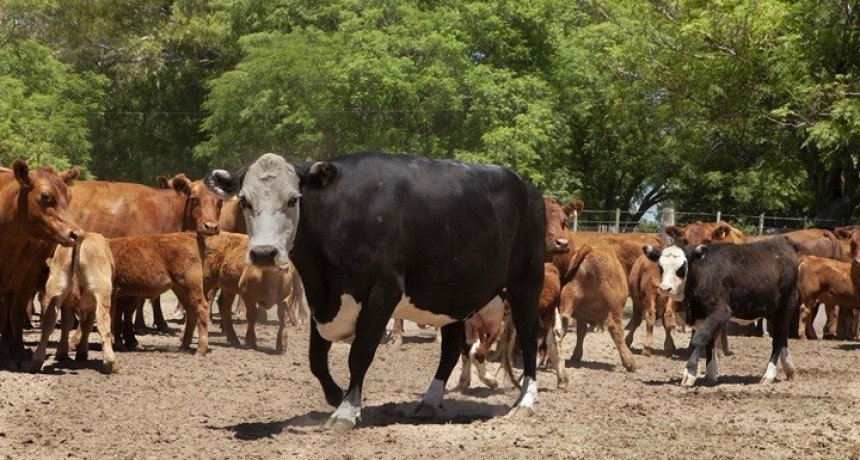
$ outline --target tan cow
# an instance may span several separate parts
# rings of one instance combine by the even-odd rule
[[[673,353],[676,349],[672,334],[676,325],[675,302],[671,297],[658,292],[660,277],[658,265],[653,263],[643,254],[637,261],[628,277],[628,287],[632,301],[633,314],[628,326],[629,331],[625,340],[628,347],[632,345],[634,335],[644,316],[646,323],[646,336],[642,352],[646,356],[652,356],[653,330],[657,317],[661,317],[665,331],[664,350],[668,353]]]
[[[74,168],[65,172],[57,173],[50,168],[30,169],[24,160],[14,160],[11,169],[0,170],[0,260],[4,261],[0,266],[0,356],[11,358],[13,367],[18,368],[27,363],[23,339],[23,328],[27,315],[27,307],[36,293],[45,265],[45,261],[53,252],[56,244],[72,246],[84,233],[68,212],[70,196],[68,185],[78,176],[78,170]]]
[[[856,309],[860,307],[850,276],[851,264],[827,258],[814,256],[801,256],[798,263],[798,270],[797,285],[799,297],[801,302],[798,329],[799,338],[806,338],[805,332],[811,325],[810,317],[814,306],[819,302]]]
[[[270,309],[273,305],[278,305],[279,328],[276,343],[276,351],[281,354],[284,350],[284,334],[287,314],[294,325],[298,322],[297,316],[308,316],[305,309],[304,290],[299,274],[290,263],[286,269],[262,269],[246,263],[248,236],[243,234],[222,232],[223,244],[219,252],[221,260],[217,254],[210,258],[212,267],[217,270],[217,285],[222,291],[218,299],[221,328],[230,344],[239,347],[240,343],[233,326],[231,309],[235,296],[240,296],[246,306],[247,326],[245,341],[248,348],[257,349],[255,329],[258,308]]]
[[[31,362],[31,372],[39,372],[45,360],[48,340],[55,329],[58,309],[62,307],[61,335],[56,356],[57,361],[68,361],[69,333],[75,316],[80,317],[81,327],[80,345],[76,349],[76,361],[86,361],[88,354],[88,337],[95,323],[102,338],[104,373],[111,374],[118,369],[112,344],[111,311],[112,281],[114,269],[114,262],[109,243],[102,235],[89,231],[77,246],[69,247],[57,247],[50,265],[50,273],[46,285],[42,324],[41,339]]]

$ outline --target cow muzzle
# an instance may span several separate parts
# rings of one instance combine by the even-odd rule
[[[218,234],[220,230],[218,222],[207,221],[204,222],[199,230],[199,233],[204,234],[210,234],[208,235]]]
[[[278,248],[272,245],[258,245],[250,248],[249,255],[250,262],[254,265],[265,267],[271,267],[275,266],[275,259],[279,253]]]

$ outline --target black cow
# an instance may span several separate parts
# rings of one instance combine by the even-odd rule
[[[773,327],[772,354],[760,383],[772,383],[777,374],[777,358],[781,359],[787,378],[792,379],[796,371],[790,357],[787,344],[790,317],[798,307],[798,296],[796,287],[797,271],[797,257],[793,248],[783,238],[741,245],[727,245],[671,246],[661,251],[648,246],[642,248],[649,259],[658,263],[661,273],[659,293],[672,296],[677,301],[682,301],[687,310],[687,323],[699,325],[691,340],[692,353],[682,376],[681,385],[692,386],[696,381],[698,359],[704,347],[706,351],[707,365],[706,379],[714,384],[718,376],[717,361],[713,350],[715,334],[729,322],[748,323],[764,316]]]
[[[285,265],[288,255],[303,279],[312,316],[309,358],[312,372],[320,381],[328,403],[338,407],[325,426],[338,430],[352,429],[360,415],[362,383],[390,318],[394,316],[442,328],[441,356],[437,371],[416,412],[431,417],[441,404],[445,385],[457,361],[464,332],[462,320],[504,292],[511,305],[513,322],[521,340],[524,365],[522,392],[512,411],[531,413],[536,394],[535,363],[538,326],[537,309],[543,274],[545,220],[542,194],[532,185],[506,168],[413,156],[361,153],[295,167],[276,154],[263,155],[243,173],[233,174],[217,169],[206,180],[212,189],[224,195],[238,194],[246,219],[249,237],[248,261],[261,267]],[[346,394],[333,380],[327,363],[332,341],[343,340],[354,336],[349,357],[350,381]]]

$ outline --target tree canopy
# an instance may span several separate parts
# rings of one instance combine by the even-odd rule
[[[860,2],[829,0],[715,0],[623,0],[449,1],[345,0],[91,1],[11,0],[0,7],[0,159],[7,163],[16,156],[58,166],[81,165],[97,177],[151,183],[155,175],[184,172],[197,177],[212,167],[241,167],[266,151],[281,153],[292,161],[307,161],[360,150],[402,152],[506,165],[529,178],[547,193],[562,198],[579,195],[591,209],[622,208],[638,219],[652,207],[671,204],[683,210],[804,215],[817,220],[848,223],[860,202],[860,80]]]

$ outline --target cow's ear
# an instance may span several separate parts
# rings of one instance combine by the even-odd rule
[[[329,184],[337,177],[338,173],[337,167],[333,163],[322,161],[315,163],[305,170],[301,169],[297,170],[300,180],[300,188],[306,188],[315,189],[324,188]]]
[[[697,259],[703,259],[707,253],[709,248],[705,245],[697,245],[693,251],[693,256]]]
[[[731,228],[728,224],[722,223],[712,232],[712,240],[721,240],[727,237],[731,233]]]
[[[156,182],[158,186],[158,188],[162,189],[166,189],[170,188],[170,184],[168,180],[165,176],[160,175],[156,177]]]
[[[672,226],[667,226],[664,230],[666,234],[674,240],[678,240],[682,235],[683,234],[683,230],[682,228],[677,226],[671,225]]]
[[[70,185],[79,177],[80,173],[80,169],[77,167],[73,167],[66,171],[58,174],[61,179],[66,185]]]
[[[652,261],[657,262],[660,258],[662,254],[662,251],[653,247],[649,245],[645,245],[642,249],[644,254]]]
[[[186,195],[190,195],[192,185],[190,180],[186,177],[184,173],[180,173],[169,180],[170,185],[176,192],[185,194]]]
[[[584,202],[580,199],[576,198],[572,198],[563,208],[563,210],[566,215],[571,215],[572,213],[581,211],[584,207]]]
[[[22,187],[31,187],[32,183],[29,174],[29,168],[25,160],[20,159],[16,159],[12,164],[12,168],[16,179]]]
[[[851,231],[844,227],[836,227],[833,232],[839,239],[850,239],[851,235]]]
[[[227,198],[236,195],[241,189],[243,181],[247,170],[243,169],[236,173],[231,173],[225,170],[218,169],[213,171],[203,180],[208,188],[223,198]]]

